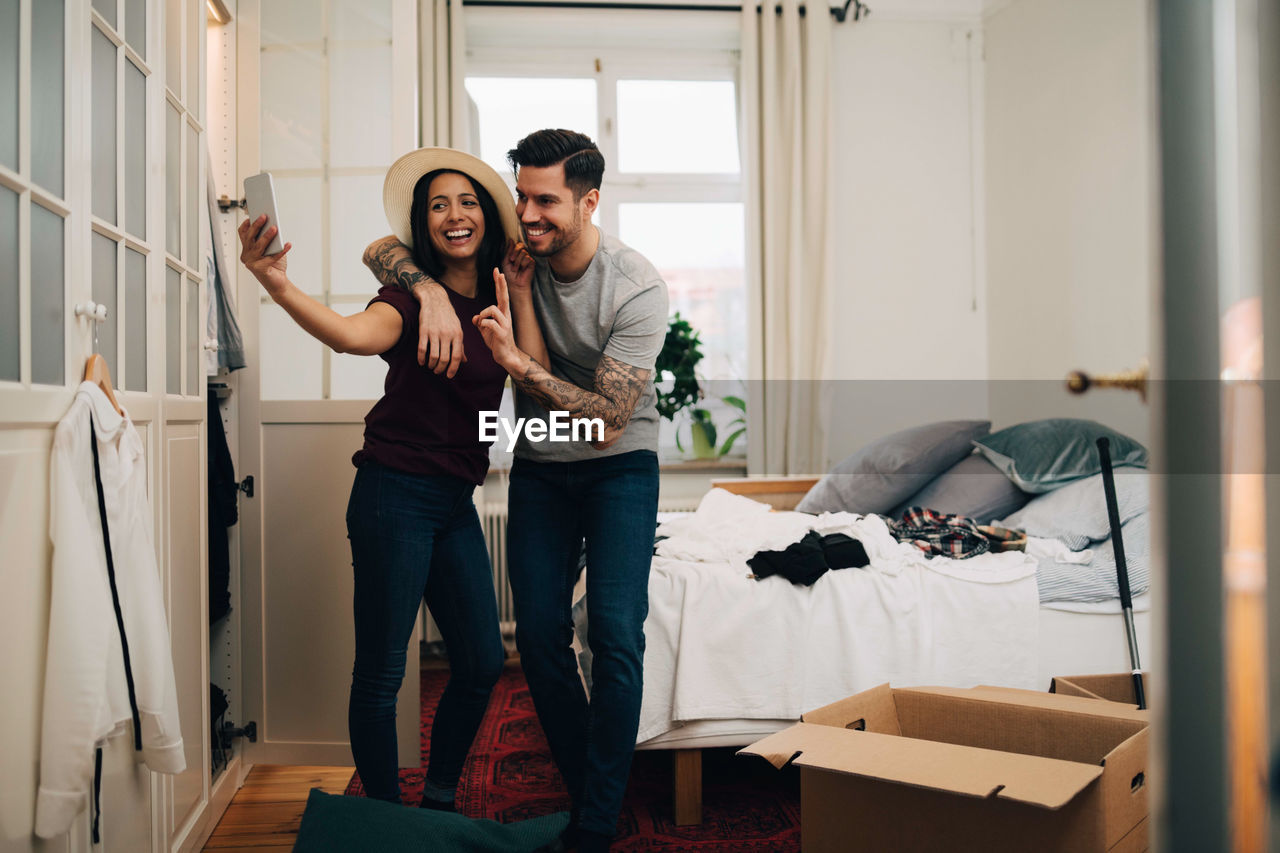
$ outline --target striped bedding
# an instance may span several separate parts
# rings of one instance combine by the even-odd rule
[[[1031,536],[1060,542],[1068,554],[1036,553],[1040,602],[1061,601],[1092,602],[1118,598],[1119,593],[1115,558],[1101,474],[1079,480],[1034,499],[1018,512],[998,522],[999,526],[1024,530]],[[1149,477],[1144,469],[1123,468],[1115,472],[1117,500],[1131,593],[1137,595],[1148,590],[1150,581]]]

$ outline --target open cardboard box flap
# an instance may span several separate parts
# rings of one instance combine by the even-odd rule
[[[740,750],[740,754],[759,755],[780,768],[789,762],[801,766],[976,797],[994,796],[1051,809],[1061,808],[1104,772],[1100,766],[863,731],[855,731],[803,722]]]
[[[1023,689],[982,685],[970,688],[931,687],[927,688],[902,688],[901,690],[925,690],[931,694],[961,696],[977,699],[989,699],[1003,703],[1038,708],[1132,720],[1150,723],[1150,711],[1138,710],[1136,705],[1124,706],[1100,707],[1096,701],[1085,696],[1062,693],[1048,693]]]
[[[1134,686],[1132,673],[1115,673],[1072,676],[1058,676],[1052,679],[1049,692],[1065,696],[1075,696],[1124,704],[1136,709],[1137,698]],[[1150,676],[1143,672],[1142,677],[1145,695],[1149,698],[1151,694]]]

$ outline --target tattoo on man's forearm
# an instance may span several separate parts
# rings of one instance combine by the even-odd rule
[[[418,268],[410,251],[396,237],[387,237],[370,246],[363,260],[381,284],[388,286],[396,286],[411,292],[415,284],[432,281],[429,277]]]
[[[523,375],[513,378],[516,386],[549,410],[568,411],[577,418],[600,418],[609,430],[624,430],[629,420],[651,371],[633,367],[604,355],[597,367],[594,379],[596,392],[587,391],[572,383],[557,378],[531,358]]]

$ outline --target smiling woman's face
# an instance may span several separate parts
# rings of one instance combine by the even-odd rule
[[[429,188],[428,217],[427,229],[434,247],[445,260],[459,260],[474,259],[485,234],[484,216],[477,196],[469,178],[459,173],[444,173],[433,179]]]

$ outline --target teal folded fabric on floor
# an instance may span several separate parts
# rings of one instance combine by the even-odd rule
[[[471,819],[457,814],[403,806],[366,798],[327,794],[318,789],[311,789],[294,848],[295,853],[349,853],[353,851],[377,851],[383,853],[527,853],[557,837],[567,824],[569,814],[562,812],[516,823],[501,824],[491,820]]]

